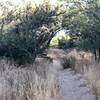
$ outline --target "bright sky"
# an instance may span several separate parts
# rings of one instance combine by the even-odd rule
[[[9,12],[10,11],[16,6],[18,8],[22,8],[26,6],[24,5],[27,5],[30,1],[32,5],[34,8],[36,3],[37,7],[38,5],[43,4],[44,1],[46,2],[49,1],[52,6],[56,6],[58,4],[58,0],[4,0],[0,0],[0,17],[2,14],[2,9],[1,11],[2,7],[1,6],[2,4],[8,7]]]
[[[58,2],[58,0],[4,0],[0,0],[0,5],[3,5],[1,4],[8,6],[8,9],[11,10],[12,10],[14,6],[16,6],[22,8],[30,2],[31,2],[31,3],[34,7],[35,3],[37,6],[41,4],[43,4],[44,1],[46,2],[49,1],[52,6],[56,6]],[[0,14],[2,12],[0,9]]]
[[[6,3],[7,2],[12,4],[15,5],[21,5],[22,7],[23,2],[26,3],[31,1],[32,2],[38,5],[39,4],[43,4],[43,1],[48,1],[46,0],[0,0],[0,3],[3,3],[1,2]],[[49,0],[51,4],[52,5],[56,5],[57,4],[57,0]]]

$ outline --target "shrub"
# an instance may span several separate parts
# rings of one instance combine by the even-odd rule
[[[55,31],[54,23],[56,27],[56,23],[55,20],[57,16],[56,11],[57,10],[52,10],[48,8],[47,10],[47,5],[44,6],[41,6],[36,8],[35,10],[29,6],[27,6],[24,10],[18,11],[17,10],[17,14],[14,15],[15,12],[13,11],[9,12],[6,19],[5,17],[3,20],[4,24],[4,27],[8,25],[10,27],[6,30],[3,30],[1,34],[0,41],[0,56],[4,56],[13,59],[19,64],[29,63],[34,62],[34,61],[36,57],[37,56],[43,53],[49,46],[49,44],[54,35],[54,29]],[[13,21],[13,25],[11,27],[10,25]]]
[[[58,47],[61,49],[65,49],[66,47],[66,40],[63,36],[61,39],[58,39]]]
[[[64,69],[69,68],[70,68],[74,69],[75,65],[75,58],[72,56],[68,57],[64,57],[62,58],[62,62],[61,62]]]
[[[61,39],[58,39],[59,44],[58,42],[59,47],[58,45],[58,47],[61,49],[67,49],[75,47],[73,40],[73,39],[66,40],[63,36]]]

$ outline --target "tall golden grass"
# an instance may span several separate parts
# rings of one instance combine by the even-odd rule
[[[0,60],[0,100],[60,100],[59,95],[59,90],[58,88],[56,79],[55,74],[56,71],[55,69],[53,69],[52,63],[48,63],[48,60],[43,62],[43,61],[38,62],[38,64],[29,65],[28,64],[26,68],[15,68],[17,67],[13,64],[11,65],[4,60]],[[51,67],[52,65],[52,69]]]

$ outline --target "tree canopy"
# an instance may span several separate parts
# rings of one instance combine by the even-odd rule
[[[1,27],[0,40],[0,56],[4,56],[12,59],[12,58],[20,64],[24,63],[28,62],[26,63],[34,62],[34,61],[37,56],[42,54],[49,46],[49,44],[51,40],[55,34],[58,29],[59,31],[61,20],[59,19],[60,17],[62,12],[60,12],[58,7],[56,7],[52,9],[50,5],[47,3],[46,3],[42,5],[38,7],[37,6],[34,10],[30,5],[27,5],[25,9],[21,9],[15,13],[16,9],[14,10],[12,10],[6,14],[6,17],[2,18],[0,23]]]
[[[99,54],[99,59],[100,57],[100,4],[99,0],[86,0],[84,4],[80,3],[82,1],[78,2],[73,2],[73,4],[70,8],[69,10],[64,16],[62,24],[62,27],[64,27],[68,30],[70,30],[70,34],[73,38],[73,36],[77,36],[78,44],[81,49],[88,50],[92,51],[95,55],[96,59],[98,55],[96,54]]]

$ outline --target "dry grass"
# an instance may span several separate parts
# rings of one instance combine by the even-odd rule
[[[16,68],[14,64],[11,65],[4,60],[0,60],[0,100],[60,100],[59,98],[58,87],[56,81],[55,75],[56,69],[55,72],[52,65],[50,65],[53,63],[48,63],[48,61],[47,61],[43,63],[31,65],[32,66],[28,65],[27,64],[27,68]],[[52,69],[51,67],[52,66]]]
[[[67,54],[67,58],[74,58],[74,68],[73,69],[77,72],[78,72],[84,75],[87,80],[88,80],[91,85],[93,90],[93,94],[95,95],[96,99],[94,100],[100,100],[100,63],[95,62],[93,54],[89,52],[77,51],[78,50],[73,50]]]

